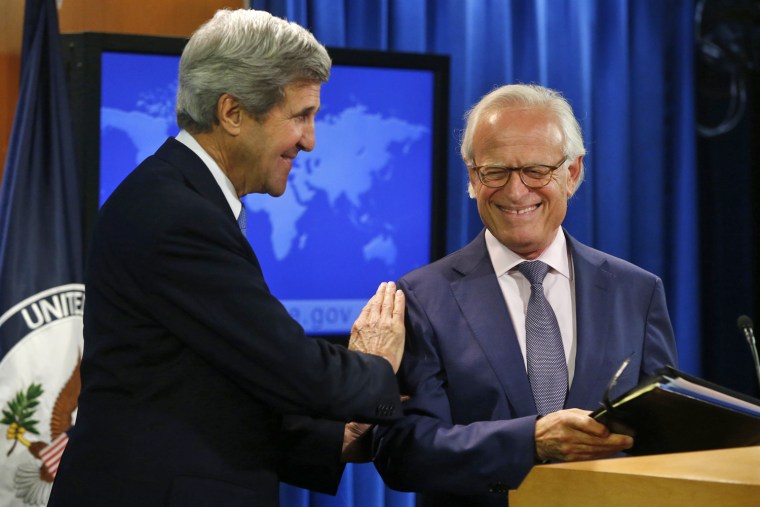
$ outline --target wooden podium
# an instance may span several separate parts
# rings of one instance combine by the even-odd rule
[[[535,466],[517,490],[509,491],[509,507],[535,507],[608,505],[619,507],[635,506],[660,507],[711,507],[722,506],[739,507],[760,505],[760,446],[673,454],[617,458],[611,459]]]

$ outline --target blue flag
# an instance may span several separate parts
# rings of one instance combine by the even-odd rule
[[[82,346],[82,317],[84,305],[82,238],[82,210],[65,76],[62,58],[55,0],[27,0],[24,21],[20,92],[0,194],[0,505],[14,507],[46,504],[61,454],[67,440],[66,433],[74,421],[79,390],[79,362]]]

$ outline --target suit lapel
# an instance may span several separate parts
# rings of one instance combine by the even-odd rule
[[[462,276],[451,284],[452,292],[475,338],[495,373],[509,401],[514,408],[516,417],[534,414],[536,411],[522,355],[506,305],[485,245],[484,233],[482,233],[462,251],[462,255],[452,268]]]
[[[451,267],[462,276],[450,284],[452,292],[474,336],[495,373],[516,413],[516,417],[532,414],[536,411],[522,355],[504,299],[487,252],[483,232],[473,242],[462,250],[462,257]],[[595,393],[599,392],[599,373],[603,368],[609,330],[613,313],[609,294],[614,276],[608,269],[606,261],[565,232],[572,257],[575,287],[575,305],[577,342],[574,378],[565,407],[590,407],[599,403]]]
[[[597,405],[602,400],[589,398],[599,393],[599,372],[603,370],[607,342],[606,337],[609,332],[613,312],[610,306],[612,299],[609,294],[614,276],[608,269],[607,262],[592,254],[592,251],[566,233],[572,257],[575,283],[575,304],[577,343],[574,377],[566,405],[568,407],[587,407]]]
[[[237,221],[222,191],[206,165],[195,153],[182,143],[173,138],[169,138],[157,151],[155,155],[169,163],[181,173],[190,186],[199,194],[211,202],[224,213],[235,227],[239,228]],[[252,249],[246,238],[240,233],[240,242],[252,254]]]
[[[195,191],[227,213],[234,222],[235,218],[222,192],[208,168],[196,154],[182,143],[173,138],[169,138],[156,152],[156,156],[171,164],[180,172]]]

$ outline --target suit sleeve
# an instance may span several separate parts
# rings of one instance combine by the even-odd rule
[[[278,470],[280,480],[298,487],[332,495],[336,494],[345,466],[341,461],[341,455],[345,423],[322,419],[316,419],[304,416],[290,415],[283,418],[280,441],[282,446],[281,460]]]
[[[407,343],[400,371],[401,392],[411,396],[404,404],[404,417],[391,424],[378,426],[374,434],[375,466],[389,486],[395,489],[462,495],[475,495],[493,493],[504,493],[508,489],[517,487],[533,465],[535,453],[535,415],[507,420],[477,421],[466,424],[453,424],[447,393],[446,373],[436,349],[437,336],[426,313],[427,308],[403,280],[399,283],[405,293],[407,302]]]
[[[652,295],[646,318],[646,325],[641,367],[639,378],[643,379],[655,375],[659,369],[667,365],[678,367],[678,362],[675,338],[667,307],[664,288],[661,280],[656,278]]]

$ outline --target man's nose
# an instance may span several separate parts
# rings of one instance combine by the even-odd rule
[[[316,141],[315,136],[315,128],[314,121],[310,120],[304,127],[301,138],[299,141],[298,146],[302,151],[310,152],[314,149]]]
[[[502,188],[502,191],[506,192],[509,195],[521,195],[531,190],[522,182],[521,175],[519,170],[514,170],[510,171],[508,180]]]

